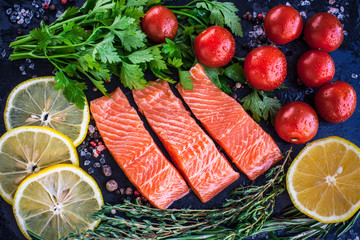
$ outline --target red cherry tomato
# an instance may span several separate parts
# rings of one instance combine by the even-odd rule
[[[142,29],[147,36],[152,40],[159,43],[164,42],[166,38],[173,39],[177,33],[178,27],[178,22],[173,12],[164,6],[156,5],[147,11],[141,23]]]
[[[266,15],[264,21],[264,27],[265,33],[269,40],[277,44],[285,44],[292,41],[300,36],[303,28],[303,22],[301,17],[298,11],[294,8],[290,6],[284,5],[280,5],[272,8]]]
[[[244,72],[247,79],[250,84],[257,89],[261,90],[266,91],[274,90],[282,84],[285,79],[287,72],[287,64],[286,59],[284,55],[280,50],[275,47],[271,46],[263,46],[254,49],[246,56],[244,64]]]
[[[300,79],[306,86],[311,87],[318,87],[329,81],[334,77],[335,71],[335,66],[333,60],[329,54],[324,51],[318,50],[310,50],[303,54],[298,61],[297,66],[297,71]]]
[[[318,91],[315,96],[315,106],[320,116],[324,119],[329,122],[336,123],[342,122],[348,119],[354,112],[356,107],[356,103],[357,99],[355,90],[351,85],[345,82],[339,81],[335,81],[328,83],[324,84]]]
[[[201,63],[209,67],[216,68],[222,67],[229,63],[233,57],[235,52],[235,42],[234,38],[230,32],[226,29],[222,27],[218,26],[211,26],[202,32],[197,36],[195,40],[194,45],[195,54]]]
[[[275,118],[275,127],[276,131],[280,137],[284,140],[288,142],[297,144],[301,144],[305,143],[309,141],[316,135],[318,128],[319,124],[317,115],[315,111],[312,107],[305,103],[301,102],[292,102],[283,106],[278,112]]]
[[[342,25],[336,16],[325,12],[321,12],[323,13],[318,13],[309,19],[305,26],[304,33],[304,38],[307,43],[311,48],[318,49],[322,49],[327,52],[335,51],[341,44],[344,38]]]

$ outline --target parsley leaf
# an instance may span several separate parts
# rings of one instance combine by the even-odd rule
[[[52,32],[50,32],[49,28],[46,24],[45,26],[43,23],[41,28],[37,28],[33,30],[30,32],[30,36],[35,40],[37,41],[37,49],[41,50],[45,50],[47,46],[51,43]]]
[[[57,81],[57,83],[55,89],[58,90],[63,88],[63,93],[65,97],[68,101],[72,102],[77,106],[82,109],[84,108],[85,102],[86,97],[83,91],[87,88],[86,84],[82,82],[81,83],[75,80],[70,79],[66,76],[62,70],[60,70],[56,73],[55,77],[55,81]]]
[[[245,77],[243,67],[238,63],[236,63],[229,66],[230,67],[225,68],[224,73],[224,75],[230,78],[235,82],[239,82],[242,83],[246,82],[246,78]]]
[[[217,87],[221,90],[227,94],[231,94],[232,92],[231,88],[228,85],[227,80],[222,77],[220,77],[224,74],[224,70],[221,68],[212,68],[202,65],[206,74]]]
[[[273,124],[274,124],[274,120],[277,113],[281,107],[281,104],[279,100],[274,98],[269,97],[264,94],[262,94],[263,100],[264,105],[263,112],[262,116],[264,120],[266,120],[270,119]]]
[[[211,2],[198,2],[196,5],[197,8],[203,8],[209,11],[210,11],[210,13],[209,20],[211,24],[215,24],[223,27],[225,25],[230,28],[231,31],[237,36],[243,37],[243,34],[239,16],[236,14],[238,10],[234,4],[235,3],[229,2],[221,2],[213,1]]]
[[[239,101],[244,105],[242,105],[244,109],[248,111],[248,110],[251,111],[252,115],[252,116],[256,122],[260,122],[262,114],[262,112],[264,108],[264,104],[260,98],[257,91],[255,90],[254,92],[246,96]]]
[[[106,63],[118,63],[122,61],[118,54],[117,55],[116,49],[112,44],[114,40],[114,36],[112,33],[108,33],[104,38],[104,40],[99,43],[95,45],[92,55],[97,58],[100,59],[101,62]]]
[[[129,64],[123,61],[121,69],[120,78],[120,79],[123,85],[126,87],[138,89],[144,89],[144,85],[145,87],[147,85],[147,81],[143,78],[144,74],[141,70],[139,66],[140,65]]]
[[[254,120],[258,122],[262,119],[266,120],[270,119],[272,123],[278,110],[280,109],[281,105],[279,100],[274,98],[271,98],[260,92],[256,90],[254,90],[254,92],[246,96],[239,101],[244,104],[243,105],[244,109],[250,111]]]
[[[182,87],[187,90],[193,90],[193,83],[191,77],[190,79],[191,75],[188,71],[180,71],[179,69],[179,80]]]
[[[135,64],[150,62],[150,61],[154,60],[154,57],[152,52],[150,48],[142,50],[140,50],[134,52],[127,56],[130,61]]]

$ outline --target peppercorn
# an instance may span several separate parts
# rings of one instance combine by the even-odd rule
[[[127,189],[126,187],[125,194],[129,196],[132,195],[133,191],[131,187],[128,187]]]
[[[111,214],[115,215],[116,213],[116,209],[111,209]]]
[[[259,13],[257,17],[259,20],[263,20],[263,14]]]
[[[141,198],[143,202],[147,202],[148,201],[146,197],[145,196],[141,196]]]
[[[104,176],[108,177],[112,175],[112,170],[110,166],[106,165],[104,165],[102,169]]]
[[[46,24],[49,20],[49,17],[46,15],[43,16],[43,20]]]
[[[56,6],[52,4],[51,6],[50,4],[50,8],[49,6],[50,11],[55,11],[56,10]]]
[[[118,187],[118,183],[114,180],[109,180],[106,184],[106,189],[110,192],[111,192],[115,191]]]
[[[61,0],[61,4],[64,5],[68,4],[67,3],[67,0]]]
[[[45,10],[49,9],[49,4],[47,3],[43,3],[42,8],[43,6],[44,11]]]
[[[120,188],[119,190],[121,195],[122,193],[122,196],[125,192],[125,188]]]
[[[293,52],[291,51],[286,51],[285,56],[292,56],[293,54]]]
[[[140,192],[137,190],[135,190],[134,193],[135,196],[140,196]]]
[[[252,14],[249,14],[247,18],[247,19],[250,23],[253,17]]]
[[[115,192],[116,195],[119,195],[121,193],[120,190],[121,189],[117,189]]]
[[[20,29],[17,29],[16,34],[19,36],[23,35],[23,33],[22,29],[18,28]]]

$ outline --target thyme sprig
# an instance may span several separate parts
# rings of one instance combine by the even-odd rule
[[[332,233],[338,237],[350,230],[360,217],[360,211],[347,221],[339,223],[322,223],[308,217],[303,214],[293,206],[283,210],[278,216],[274,216],[273,212],[276,198],[285,191],[285,183],[287,166],[290,162],[289,158],[291,150],[289,150],[283,163],[269,170],[266,176],[268,180],[265,185],[250,185],[239,188],[232,192],[232,197],[219,209],[172,209],[162,210],[126,201],[122,204],[110,205],[104,205],[93,217],[101,220],[100,225],[93,230],[73,233],[62,240],[73,239],[73,240],[84,239],[171,239],[175,240],[210,239],[243,239],[247,237],[262,234],[268,234],[275,239],[307,239],[311,237],[322,238]],[[28,232],[33,239],[44,240],[34,233]],[[115,209],[117,214],[113,214]]]
[[[207,209],[203,210],[191,209],[173,209],[163,210],[149,207],[126,201],[122,204],[112,205],[107,204],[99,211],[94,215],[95,219],[102,219],[100,225],[94,230],[70,235],[68,239],[97,239],[106,238],[149,239],[229,239],[241,239],[251,235],[260,230],[262,226],[273,213],[275,198],[285,190],[284,186],[285,166],[289,157],[290,151],[289,151],[283,164],[275,167],[270,170],[267,175],[268,180],[266,184],[260,186],[252,185],[238,188],[232,194],[232,198],[227,200],[221,209]],[[118,214],[115,215],[111,214],[115,209]]]

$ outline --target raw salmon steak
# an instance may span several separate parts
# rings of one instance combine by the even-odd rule
[[[235,172],[229,163],[225,158],[217,149],[213,141],[200,127],[190,115],[190,114],[185,108],[180,99],[175,96],[171,90],[167,82],[163,81],[161,82],[153,82],[143,90],[133,90],[134,99],[139,108],[139,110],[146,118],[152,128],[160,139],[172,158],[173,162],[182,175],[202,202],[206,202],[229,185],[238,179],[239,173]]]
[[[205,73],[201,65],[197,63],[190,71],[194,85],[193,90],[186,90],[179,85],[177,87],[181,95],[195,116],[214,139],[225,151],[239,169],[249,177],[252,181],[262,174],[283,157],[278,147],[273,140],[247,113],[237,101],[223,92],[214,85]]]
[[[145,128],[142,121],[135,110],[130,105],[126,97],[118,87],[115,91],[110,94],[111,98],[104,96],[90,102],[90,108],[97,127],[105,144],[116,161],[128,178],[133,183],[140,193],[146,197],[154,206],[163,209],[167,208],[171,203],[187,194],[189,189],[184,180],[174,166],[170,163],[159,149],[148,132]]]

